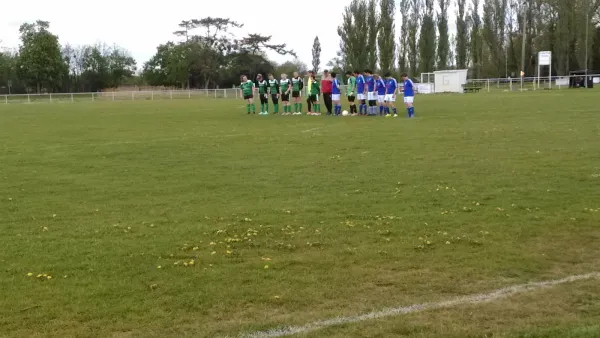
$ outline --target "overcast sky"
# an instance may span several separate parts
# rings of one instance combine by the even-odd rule
[[[339,40],[336,30],[341,21],[343,9],[351,0],[306,0],[298,2],[272,2],[241,0],[175,0],[171,1],[125,0],[107,0],[96,2],[85,2],[74,0],[55,0],[51,1],[29,0],[25,3],[14,1],[4,1],[0,11],[0,47],[16,48],[19,44],[18,29],[23,22],[32,22],[39,19],[50,22],[50,30],[59,36],[61,44],[81,45],[104,42],[110,45],[116,44],[130,51],[140,66],[154,55],[157,45],[177,38],[171,33],[178,29],[178,23],[182,20],[209,16],[218,17],[228,17],[245,25],[239,32],[240,36],[250,33],[258,33],[272,36],[275,43],[285,43],[296,51],[300,60],[310,65],[312,58],[311,50],[314,38],[318,35],[322,45],[321,68],[334,57],[339,45]],[[291,58],[270,54],[270,58],[281,63]],[[450,26],[454,32],[452,18]],[[286,14],[296,15],[291,17]]]

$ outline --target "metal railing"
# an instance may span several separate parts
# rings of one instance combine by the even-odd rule
[[[175,90],[133,91],[100,92],[80,93],[59,93],[37,94],[10,94],[0,95],[0,104],[21,103],[53,103],[76,102],[115,101],[139,101],[197,99],[241,99],[240,90],[235,88],[226,89],[209,89]],[[467,79],[467,85],[476,87],[485,92],[507,92],[530,91],[550,89],[563,89],[568,88],[572,78],[579,80],[582,76],[563,76],[559,77],[546,78],[529,77],[523,78]],[[600,74],[587,76],[594,79],[594,84],[599,86]],[[342,85],[342,93],[345,93],[345,89]]]

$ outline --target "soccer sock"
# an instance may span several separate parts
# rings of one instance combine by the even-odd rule
[[[249,104],[247,104],[247,113],[250,114],[251,112],[251,105]]]
[[[394,106],[392,109],[394,114],[397,114],[397,110]]]
[[[260,112],[264,112],[264,103],[261,103],[260,106]]]
[[[384,106],[380,105],[379,108],[379,114],[382,115],[383,115],[384,111]]]
[[[265,104],[265,108],[264,112],[267,112],[268,113],[269,108],[268,107],[268,103]]]
[[[410,110],[411,117],[414,117],[415,114],[414,110],[414,106],[412,106],[411,105]]]
[[[274,104],[274,113],[278,113],[279,106],[277,105],[279,104]]]
[[[297,111],[302,112],[302,103],[299,103],[299,110]]]
[[[387,107],[384,107],[384,111],[387,116],[390,112],[389,107],[385,106]]]
[[[256,111],[256,105],[252,104],[251,105],[251,109],[254,114]]]
[[[411,107],[408,107],[407,110],[409,118],[411,115]]]

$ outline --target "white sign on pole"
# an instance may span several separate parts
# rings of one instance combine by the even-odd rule
[[[551,60],[552,52],[550,51],[540,51],[538,54],[538,64],[541,66],[550,66],[551,64]]]

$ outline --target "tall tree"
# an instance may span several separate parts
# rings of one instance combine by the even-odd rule
[[[368,0],[367,13],[368,37],[366,47],[365,45],[367,56],[367,67],[373,71],[376,69],[378,61],[377,46],[377,41],[380,27],[379,22],[380,18],[377,12],[377,0]]]
[[[407,27],[408,33],[407,41],[408,51],[408,65],[411,73],[415,76],[418,71],[419,49],[418,41],[418,37],[419,27],[421,23],[422,7],[423,7],[422,0],[410,0],[410,7],[409,11]]]
[[[457,0],[456,23],[456,39],[455,50],[456,64],[458,69],[466,69],[468,64],[469,48],[469,40],[468,23],[470,21],[467,16],[466,0]]]
[[[438,36],[437,57],[437,69],[445,69],[449,67],[450,63],[450,45],[448,21],[448,11],[450,4],[450,0],[438,0],[438,5],[440,9],[437,15]]]
[[[409,60],[409,47],[408,43],[409,33],[409,27],[411,20],[411,0],[400,0],[399,4],[399,8],[401,24],[401,34],[399,38],[398,53],[398,66],[399,70],[403,72],[408,71]]]
[[[469,50],[472,64],[474,69],[474,76],[477,78],[481,78],[481,73],[483,64],[483,50],[482,27],[481,17],[479,13],[479,8],[480,0],[472,0],[470,11],[470,21],[471,25],[470,38],[470,46]]]
[[[18,66],[18,74],[27,84],[35,87],[38,93],[44,88],[49,91],[53,91],[61,84],[62,78],[66,72],[67,66],[63,58],[57,36],[53,34],[49,31],[49,23],[45,21],[37,21],[34,23],[26,23],[22,25],[19,30],[21,37],[21,46],[19,51]]]
[[[318,36],[316,36],[313,43],[312,52],[312,70],[316,72],[320,71],[319,70],[320,65],[321,61],[320,59],[321,51],[321,45]]]
[[[506,29],[506,24],[508,4],[508,0],[491,0],[483,2],[483,29],[482,33],[489,55],[487,67],[490,76],[503,76],[505,67]]]
[[[365,0],[352,0],[350,4],[344,8],[342,19],[342,24],[338,27],[337,31],[340,38],[340,43],[341,59],[345,61],[345,68],[350,69],[358,69],[362,70],[366,68],[368,64],[368,57],[364,50],[365,48],[365,42],[368,38],[367,7]]]
[[[395,27],[395,0],[380,0],[380,27],[378,43],[379,51],[379,64],[382,71],[383,72],[391,71],[394,67],[395,63],[396,50]]]
[[[425,0],[425,11],[423,15],[419,40],[420,68],[421,72],[431,72],[435,69],[436,53],[436,35],[434,17],[434,0]]]

